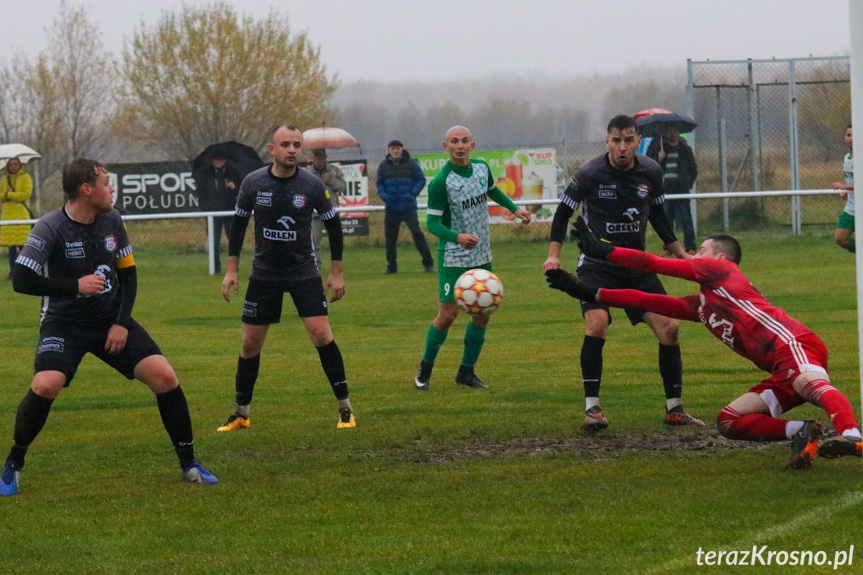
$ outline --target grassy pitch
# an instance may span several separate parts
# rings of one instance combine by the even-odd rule
[[[436,311],[436,275],[424,273],[412,245],[400,245],[400,273],[385,277],[383,248],[346,247],[347,297],[330,307],[333,332],[345,358],[358,429],[336,431],[337,409],[316,355],[288,300],[282,324],[273,327],[264,351],[249,430],[220,434],[214,431],[232,410],[234,373],[240,341],[239,315],[251,257],[243,256],[240,294],[228,305],[219,296],[220,278],[207,276],[202,255],[171,256],[143,247],[136,254],[141,284],[134,316],[150,330],[179,375],[191,407],[199,457],[222,480],[219,486],[184,485],[150,391],[89,357],[55,404],[46,427],[30,450],[18,497],[0,499],[0,559],[10,573],[391,573],[395,574],[660,573],[727,572],[730,568],[699,566],[697,552],[747,550],[765,545],[773,551],[824,551],[827,557],[861,543],[858,525],[863,506],[861,460],[818,460],[808,473],[784,472],[788,446],[723,441],[715,432],[714,414],[764,376],[695,323],[681,325],[686,408],[710,423],[706,429],[667,429],[662,423],[664,400],[657,369],[657,344],[646,326],[631,327],[617,310],[606,347],[602,399],[611,428],[593,438],[579,431],[583,408],[579,363],[583,325],[576,301],[546,288],[540,269],[546,253],[545,242],[496,242],[494,267],[507,290],[502,308],[493,316],[477,372],[490,386],[487,390],[464,389],[452,382],[461,354],[465,318],[458,319],[437,361],[429,392],[416,392],[412,383],[428,326]],[[854,260],[827,238],[765,239],[743,237],[743,270],[769,299],[812,327],[829,345],[831,379],[860,409]],[[16,406],[30,384],[39,310],[38,298],[16,295],[7,283],[0,291],[3,358],[0,385],[0,450],[8,450]],[[674,296],[693,292],[695,284],[670,279],[665,285]],[[758,567],[755,572],[812,573],[813,567]],[[792,412],[794,418],[824,417],[818,409],[806,405]],[[860,573],[863,549],[858,549],[853,565],[839,567],[838,573]],[[565,266],[574,269],[577,247],[564,247]]]

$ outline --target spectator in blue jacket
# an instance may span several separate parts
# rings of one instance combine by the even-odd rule
[[[427,242],[418,222],[416,197],[422,192],[426,182],[426,178],[417,161],[412,159],[399,140],[392,140],[388,145],[386,159],[378,166],[377,177],[377,188],[382,201],[386,204],[385,213],[385,233],[387,266],[385,274],[393,274],[397,272],[396,248],[401,222],[405,223],[410,231],[426,272],[434,272],[434,263]]]

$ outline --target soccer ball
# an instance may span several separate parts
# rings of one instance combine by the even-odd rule
[[[487,316],[494,312],[501,304],[503,297],[503,287],[501,281],[495,274],[483,269],[472,269],[461,275],[455,283],[454,294],[455,299],[461,309],[472,315],[478,315]]]

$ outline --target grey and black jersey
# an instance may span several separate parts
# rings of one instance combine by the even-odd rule
[[[563,196],[560,200],[575,211],[581,203],[585,221],[595,234],[617,246],[644,251],[646,231],[650,209],[661,206],[665,201],[662,168],[657,162],[645,156],[637,155],[632,169],[623,172],[611,166],[606,153],[586,163],[578,169]]]
[[[301,280],[316,277],[319,273],[316,264],[311,230],[313,212],[317,212],[323,221],[338,217],[325,186],[319,178],[299,168],[293,176],[286,178],[279,178],[273,175],[268,166],[250,173],[242,182],[237,200],[236,213],[238,217],[249,219],[254,213],[255,227],[255,254],[252,266],[251,278],[266,281]]]
[[[85,324],[94,324],[116,320],[121,304],[120,290],[118,288],[117,261],[132,254],[132,249],[121,215],[115,210],[97,216],[92,224],[84,224],[72,220],[66,212],[65,207],[49,212],[36,223],[16,260],[20,264],[45,277],[65,279],[76,279],[93,274],[105,276],[104,288],[98,296],[47,296],[43,298],[43,321],[54,318]]]

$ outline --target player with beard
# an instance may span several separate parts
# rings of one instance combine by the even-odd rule
[[[559,204],[553,219],[547,260],[543,264],[543,272],[561,267],[560,254],[570,218],[580,206],[586,222],[595,233],[617,246],[643,250],[648,220],[662,240],[667,250],[681,258],[689,257],[675,236],[662,207],[664,200],[661,167],[654,160],[635,154],[641,142],[634,121],[630,116],[618,115],[608,123],[606,142],[608,152],[584,164],[574,175]],[[665,423],[669,425],[705,425],[702,421],[688,414],[681,405],[682,387],[682,365],[677,322],[673,319],[641,309],[627,308],[626,313],[633,326],[644,321],[652,330],[659,341],[659,368],[666,396]],[[585,323],[585,334],[580,355],[586,410],[582,428],[591,432],[604,429],[609,425],[598,400],[603,370],[603,349],[612,319],[608,307],[600,303],[582,301],[581,305]],[[629,270],[613,263],[582,255],[578,265],[578,273],[584,280],[600,287],[638,289],[651,293],[666,294],[658,277],[653,273]]]

